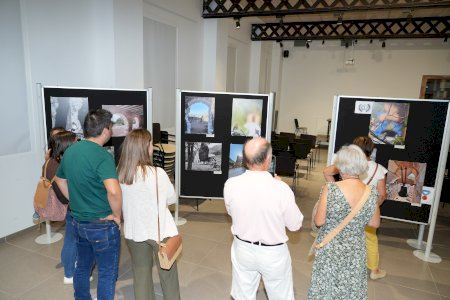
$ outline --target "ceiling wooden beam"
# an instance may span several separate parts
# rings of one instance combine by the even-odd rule
[[[255,16],[279,16],[303,14],[328,13],[342,13],[346,12],[384,10],[401,9],[410,9],[435,8],[450,7],[450,1],[446,0],[203,0],[203,18],[237,18]]]
[[[434,18],[414,18],[392,19],[364,20],[349,20],[338,23],[334,21],[306,22],[272,23],[252,24],[251,38],[253,41],[272,40],[295,40],[340,39],[381,39],[404,38],[444,38],[450,36],[450,17],[438,17]]]

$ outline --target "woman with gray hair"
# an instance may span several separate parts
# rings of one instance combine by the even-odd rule
[[[368,166],[366,157],[357,145],[343,146],[338,152],[334,164],[340,171],[342,181],[329,183],[323,187],[318,204],[317,211],[314,220],[315,225],[320,227],[316,242],[322,247],[317,247],[316,256],[312,271],[311,284],[308,295],[308,299],[368,299],[366,263],[366,253],[364,229],[367,224],[377,229],[380,222],[380,213],[377,204],[378,195],[376,189],[370,188],[361,181],[359,177],[367,171]],[[335,230],[341,224],[345,224],[346,216],[356,214],[341,230]],[[333,231],[336,235],[330,239]]]

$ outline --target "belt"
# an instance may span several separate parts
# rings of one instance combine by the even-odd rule
[[[254,245],[267,246],[277,246],[285,244],[283,243],[274,244],[270,245],[259,242],[253,242],[245,240],[244,240],[240,238],[236,235],[235,236],[236,238],[244,242],[249,243]]]

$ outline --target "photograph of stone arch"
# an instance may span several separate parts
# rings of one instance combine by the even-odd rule
[[[113,114],[112,120],[113,124],[112,131],[112,137],[123,137],[127,135],[130,131],[134,129],[143,128],[144,124],[144,109],[143,105],[103,105],[102,108],[109,111]]]
[[[192,171],[212,171],[216,172],[221,171],[222,157],[222,143],[192,142],[185,142],[185,170]]]
[[[52,128],[57,127],[62,127],[69,131],[74,132],[79,140],[84,138],[83,128],[84,120],[89,110],[87,97],[50,97],[51,111]]]
[[[243,144],[230,144],[229,165],[229,169],[228,176],[229,178],[237,176],[242,174],[246,171],[245,170],[243,162]]]
[[[215,97],[208,97],[186,96],[185,101],[185,134],[204,134],[210,136],[214,136],[214,129],[215,107]]]
[[[261,126],[263,103],[263,99],[254,99],[234,98],[233,101],[232,111],[231,132],[231,136],[247,136],[252,137],[261,136]]]

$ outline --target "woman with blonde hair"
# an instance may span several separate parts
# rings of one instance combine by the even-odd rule
[[[122,145],[121,155],[118,166],[118,175],[122,190],[123,198],[124,235],[131,254],[134,283],[135,299],[155,299],[154,287],[152,276],[153,259],[155,258],[164,297],[164,299],[180,299],[177,266],[175,262],[170,270],[161,269],[157,254],[159,249],[158,240],[164,241],[168,238],[178,234],[175,223],[169,210],[168,205],[175,203],[176,195],[172,184],[168,176],[163,169],[154,167],[152,163],[152,156],[153,150],[152,137],[149,131],[145,129],[134,129],[127,135]],[[160,222],[158,226],[158,213]]]

